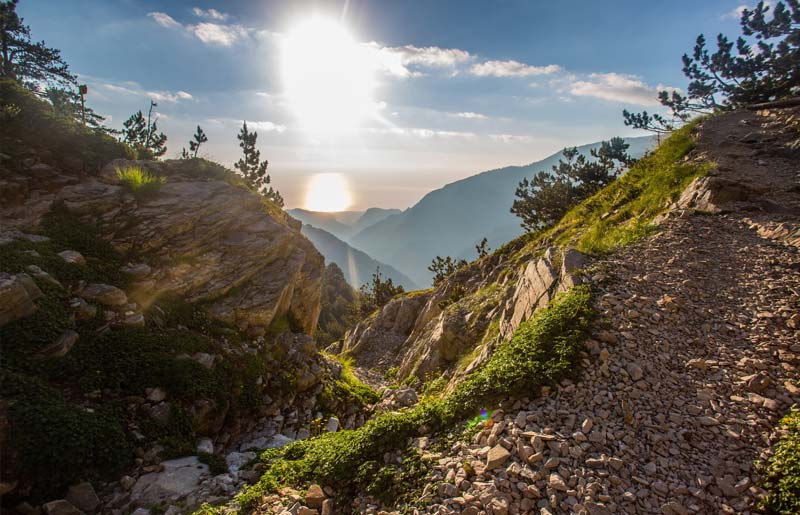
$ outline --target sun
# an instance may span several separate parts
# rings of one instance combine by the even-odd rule
[[[345,27],[335,21],[319,17],[312,17],[300,23],[290,30],[282,40],[281,63],[281,73],[289,105],[302,127],[314,131],[328,132],[357,127],[362,120],[369,116],[375,105],[373,99],[374,75],[367,50],[355,40]]]
[[[352,201],[348,186],[345,179],[341,174],[333,173],[327,173],[314,175],[309,182],[306,194],[305,203],[305,209],[312,211],[331,212],[342,211],[349,207]]]

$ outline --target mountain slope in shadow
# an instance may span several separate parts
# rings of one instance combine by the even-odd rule
[[[377,261],[365,253],[351,246],[327,231],[307,224],[303,224],[301,231],[313,244],[320,253],[324,256],[326,261],[335,263],[341,268],[348,283],[357,289],[362,285],[369,282],[373,274],[378,266],[384,278],[390,278],[396,284],[400,284],[408,291],[418,289],[418,285],[411,279],[391,266]]]
[[[349,242],[376,259],[393,266],[421,285],[429,285],[433,275],[426,269],[435,255],[448,256],[470,260],[475,258],[474,245],[486,236],[490,247],[495,248],[523,233],[518,217],[510,213],[516,187],[521,180],[543,170],[549,171],[563,155],[559,152],[540,161],[524,166],[512,166],[484,172],[452,183],[429,193],[411,208],[368,227],[350,238]],[[625,138],[630,145],[629,154],[638,158],[655,145],[654,136]],[[579,151],[586,154],[600,146],[599,142],[579,147]]]

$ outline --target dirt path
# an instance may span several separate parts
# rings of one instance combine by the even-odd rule
[[[763,124],[766,119],[751,113],[739,113],[709,120],[697,149],[719,164],[717,176],[742,185],[759,199],[739,197],[726,214],[687,215],[667,220],[659,234],[606,260],[596,307],[604,327],[591,342],[580,381],[497,417],[504,421],[478,435],[472,444],[464,444],[441,463],[442,477],[455,479],[455,491],[439,491],[447,500],[431,508],[445,513],[628,514],[749,514],[760,495],[754,464],[770,446],[773,428],[792,403],[800,402],[800,253],[797,247],[773,238],[796,230],[800,205],[800,167],[777,148],[787,136]],[[499,443],[512,455],[495,471],[484,471],[488,450]],[[478,475],[468,477],[461,463],[471,460]],[[782,224],[782,231],[767,231]]]

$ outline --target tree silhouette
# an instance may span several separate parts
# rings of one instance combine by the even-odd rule
[[[198,151],[202,143],[209,141],[207,137],[199,125],[198,125],[192,141],[189,142],[190,150],[193,154],[192,157],[197,157]]]
[[[147,118],[145,118],[141,110],[133,114],[123,123],[122,140],[134,147],[143,150],[154,157],[159,157],[165,154],[167,150],[166,146],[167,136],[161,132],[158,132],[157,123],[157,119],[153,119],[153,109],[158,105],[151,100]]]
[[[0,76],[13,79],[19,82],[27,88],[37,92],[41,90],[41,86],[73,87],[76,83],[76,79],[70,72],[67,64],[60,55],[60,51],[46,46],[45,41],[37,42],[32,42],[30,27],[24,24],[16,11],[18,0],[7,0],[0,3]]]
[[[428,270],[434,273],[433,282],[433,286],[439,285],[446,277],[467,264],[466,260],[460,259],[456,260],[449,256],[443,258],[440,256],[436,256],[428,267]]]
[[[591,159],[579,153],[577,147],[565,148],[562,152],[563,158],[552,168],[552,172],[540,171],[530,179],[522,179],[515,192],[516,198],[510,211],[522,219],[522,226],[529,231],[535,231],[554,224],[574,205],[598,191],[619,176],[625,168],[633,164],[634,160],[627,152],[629,145],[621,138],[613,138],[608,141],[603,141],[598,149],[592,149],[590,153]]]
[[[661,91],[658,98],[661,104],[669,109],[672,119],[661,116],[623,111],[624,123],[629,126],[658,133],[669,132],[678,124],[686,121],[693,115],[777,100],[800,93],[800,0],[778,1],[769,17],[770,5],[761,0],[753,10],[743,9],[740,19],[742,34],[735,42],[720,33],[716,39],[717,50],[712,53],[703,34],[698,36],[692,53],[682,55],[683,72],[690,82],[685,95],[674,91]]]

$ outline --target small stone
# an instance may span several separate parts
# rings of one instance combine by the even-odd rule
[[[756,393],[763,393],[772,384],[769,376],[762,372],[743,377],[742,380],[747,390]]]
[[[79,334],[72,330],[65,330],[56,341],[42,350],[42,355],[49,357],[62,357],[67,354],[79,339]]]
[[[67,263],[78,265],[85,265],[86,261],[83,255],[77,251],[70,250],[66,250],[58,253],[58,255]]]
[[[305,497],[305,501],[308,506],[312,508],[321,508],[323,503],[326,498],[325,494],[320,486],[316,484],[312,484],[308,489]]]
[[[638,364],[634,363],[629,363],[626,368],[627,371],[633,381],[640,381],[643,377],[643,370]]]
[[[96,307],[88,303],[83,299],[79,297],[70,299],[69,304],[70,309],[74,312],[76,319],[80,321],[90,320],[96,317],[97,311]]]
[[[318,510],[310,508],[310,507],[301,506],[297,511],[297,515],[319,515],[319,514]]]
[[[693,368],[699,370],[704,371],[708,369],[708,364],[705,359],[699,358],[691,359],[685,365],[689,368]]]
[[[133,487],[137,480],[130,476],[126,475],[120,478],[120,486],[124,489],[122,490],[128,491]]]
[[[336,417],[331,417],[328,421],[325,428],[327,432],[336,432],[339,428],[340,423],[338,418]]]
[[[209,438],[205,437],[198,440],[197,444],[196,449],[198,453],[202,453],[213,454],[214,448],[213,441]]]
[[[108,306],[122,306],[128,303],[127,295],[120,289],[114,286],[106,284],[90,284],[81,292],[81,296],[85,299],[99,303]]]
[[[139,313],[135,313],[124,316],[126,317],[121,322],[123,326],[130,327],[143,327],[145,324],[145,319],[143,314]]]
[[[552,489],[558,491],[566,491],[567,489],[566,483],[562,477],[556,472],[550,474],[548,481],[548,486]]]
[[[120,269],[123,273],[127,274],[137,279],[143,279],[151,273],[151,268],[148,264],[140,263],[138,264],[129,264],[125,266]]]
[[[166,392],[161,388],[157,387],[155,388],[147,388],[145,392],[147,396],[147,400],[151,402],[157,403],[163,401],[167,396]]]
[[[81,511],[72,504],[66,500],[61,499],[59,500],[55,500],[47,503],[42,506],[46,515],[82,515]]]
[[[502,445],[496,445],[487,453],[486,470],[493,470],[500,467],[509,459],[511,455]]]

